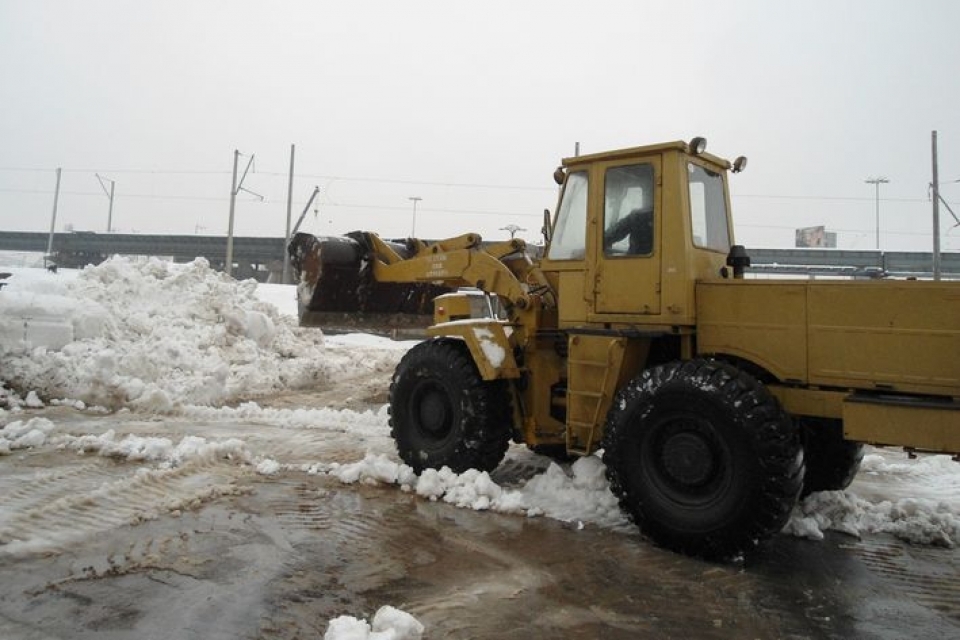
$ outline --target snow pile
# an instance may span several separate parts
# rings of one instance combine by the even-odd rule
[[[307,385],[337,372],[325,358],[321,331],[297,328],[295,318],[280,315],[274,306],[257,300],[255,281],[237,282],[211,269],[203,258],[182,266],[154,259],[139,263],[117,257],[82,271],[73,279],[32,276],[20,283],[19,273],[0,294],[0,354],[4,359],[3,376],[10,387],[35,390],[47,398],[69,397],[90,404],[163,412],[184,404],[215,405],[240,397]]]
[[[127,435],[121,438],[111,429],[102,434],[77,436],[66,434],[57,434],[54,422],[40,417],[25,421],[14,421],[0,428],[0,455],[9,454],[13,450],[35,448],[48,444],[80,453],[96,453],[102,456],[137,462],[157,462],[163,467],[176,467],[188,460],[208,460],[227,459],[250,462],[253,458],[242,440],[235,438],[211,442],[204,438],[196,436],[185,436],[176,444],[170,438]],[[266,474],[276,465],[272,472],[279,470],[279,464],[273,461],[262,461],[257,470]]]
[[[27,269],[15,271],[7,286],[0,290],[2,309],[0,316],[0,345],[19,347],[41,345],[56,349],[61,348],[76,339],[91,337],[99,333],[108,319],[108,311],[95,302],[69,295],[69,278],[59,278],[44,271]]]
[[[321,428],[327,431],[336,431],[349,432],[357,436],[389,436],[388,409],[385,404],[377,411],[364,411],[360,412],[348,409],[314,408],[293,409],[261,407],[256,402],[244,402],[235,407],[221,407],[183,406],[177,414],[197,421],[214,422],[255,422],[296,429],[311,428]]]
[[[418,477],[413,469],[386,456],[368,453],[363,460],[350,464],[308,465],[302,469],[311,473],[325,472],[344,483],[391,484],[431,500],[444,502],[462,508],[532,516],[543,516],[565,522],[587,523],[616,530],[633,530],[605,479],[605,467],[598,456],[581,457],[570,468],[570,473],[554,463],[516,488],[501,487],[485,472],[470,470],[458,474],[445,467],[439,470],[426,469]],[[783,533],[816,540],[823,540],[825,530],[834,530],[858,537],[867,533],[887,533],[916,544],[953,547],[960,543],[960,510],[946,501],[928,497],[916,497],[872,502],[847,491],[813,493],[797,505]],[[937,486],[955,487],[960,481],[960,468],[947,456],[937,456],[906,464],[889,464],[880,456],[866,456],[863,473],[909,475],[915,480],[910,489],[917,496],[935,495]]]
[[[257,464],[256,469],[257,473],[264,475],[277,475],[281,469],[280,463],[272,459],[265,459]]]
[[[446,466],[439,470],[427,469],[418,477],[408,465],[395,462],[386,456],[368,454],[362,461],[348,464],[315,465],[305,468],[309,472],[325,471],[345,483],[394,484],[431,500],[439,500],[463,508],[536,516],[542,515],[565,522],[590,523],[603,527],[618,528],[626,526],[627,521],[606,481],[603,464],[597,456],[582,457],[572,464],[570,476],[559,465],[552,463],[546,471],[531,478],[517,489],[504,488],[493,481],[488,473],[472,469],[458,475]]]
[[[784,531],[790,534],[817,540],[822,539],[826,530],[833,530],[858,537],[866,533],[884,532],[911,543],[949,547],[960,545],[960,465],[948,456],[938,455],[924,456],[916,460],[897,460],[898,453],[876,448],[875,453],[864,456],[860,471],[850,490],[815,493],[805,498],[795,509]],[[873,484],[878,484],[880,499],[866,500],[862,495],[872,493]]]
[[[43,418],[34,418],[25,422],[19,421],[12,422],[0,429],[0,455],[8,454],[13,450],[38,447],[46,443],[47,437],[54,429],[54,425],[50,420]]]
[[[858,537],[865,533],[889,533],[903,540],[918,544],[942,546],[951,548],[960,542],[960,515],[945,502],[919,498],[912,498],[872,503],[846,491],[828,491],[809,495],[795,510],[783,532],[816,540],[823,539],[825,530],[834,530]]]
[[[417,619],[408,613],[390,606],[384,606],[379,609],[374,616],[372,625],[365,620],[361,620],[351,616],[341,616],[330,621],[326,632],[323,636],[324,640],[420,640],[425,628]]]
[[[185,436],[177,443],[166,437],[148,437],[128,435],[118,439],[117,434],[111,429],[100,435],[87,435],[81,436],[63,435],[56,438],[56,444],[64,448],[74,450],[80,453],[96,453],[103,456],[135,461],[157,462],[166,467],[176,467],[188,460],[206,460],[229,459],[250,462],[251,456],[242,440],[235,438],[211,442],[204,438],[196,436]]]

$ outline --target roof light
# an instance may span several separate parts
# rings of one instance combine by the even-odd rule
[[[744,156],[738,156],[734,162],[732,169],[733,173],[740,173],[746,168],[747,164],[747,158]]]
[[[699,155],[705,152],[707,142],[706,138],[697,136],[693,138],[688,144],[689,152],[695,155]]]

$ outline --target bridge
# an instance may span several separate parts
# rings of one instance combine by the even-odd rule
[[[205,257],[215,269],[224,270],[227,240],[224,236],[116,234],[100,234],[89,232],[55,233],[52,253],[48,258],[53,263],[64,268],[77,268],[90,264],[98,264],[111,255],[138,255],[167,257],[177,262],[188,262],[198,257]],[[252,277],[265,282],[273,271],[277,282],[282,269],[284,243],[283,238],[233,237],[234,274],[240,279]],[[0,232],[0,250],[45,253],[50,234],[39,232]]]
[[[746,250],[752,261],[751,273],[806,275],[836,275],[858,277],[880,277],[884,275],[928,277],[932,274],[932,255],[928,252],[889,252],[870,250],[859,251],[830,249],[754,249]],[[190,261],[197,257],[205,257],[215,269],[223,270],[226,255],[226,238],[221,236],[177,235],[101,234],[90,232],[55,233],[50,260],[59,266],[73,268],[101,262],[111,255],[142,255],[167,257],[179,262]],[[264,282],[272,275],[272,281],[278,282],[282,268],[284,242],[282,238],[248,237],[234,237],[234,274],[239,278],[253,277]],[[40,232],[0,232],[0,251],[46,252],[49,234]],[[945,278],[960,279],[960,253],[941,253],[941,271]]]

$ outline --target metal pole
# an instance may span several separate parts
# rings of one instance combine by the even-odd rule
[[[932,254],[933,268],[933,276],[934,280],[940,280],[941,274],[940,237],[939,204],[940,199],[939,192],[938,163],[937,131],[932,131],[932,189],[933,211],[933,250]]]
[[[228,232],[226,253],[225,266],[225,272],[228,276],[232,274],[233,248],[233,236],[235,205],[235,201],[237,190],[236,186],[239,151],[235,149],[232,176],[232,184],[230,198]]]
[[[315,186],[315,188],[302,212],[292,230],[290,234],[291,236],[296,234],[306,215],[311,205],[316,197],[319,193],[319,186]]]
[[[863,182],[875,185],[875,198],[876,232],[876,249],[880,251],[880,220],[879,197],[879,185],[889,183],[888,179],[884,177],[868,178]]]
[[[417,206],[418,202],[423,199],[420,197],[411,197],[407,198],[413,202],[413,213],[412,226],[411,237],[416,238],[416,233],[415,229],[416,225],[416,218]]]
[[[285,241],[283,249],[283,269],[281,282],[284,284],[290,284],[290,257],[287,248],[291,239],[291,227],[292,199],[294,176],[295,145],[291,143],[290,158],[290,166],[288,188],[288,195],[286,217],[286,224]]]
[[[109,197],[108,221],[107,230],[109,234],[112,230],[112,213],[114,198],[114,194],[115,182],[111,180],[111,185]]]
[[[879,190],[880,182],[878,179],[875,183],[875,230],[876,234],[875,243],[876,249],[880,250],[880,225],[879,202]]]
[[[57,214],[59,194],[61,179],[61,168],[57,168],[56,173],[56,183],[55,192],[49,237],[46,254],[50,256],[52,252],[56,218]]]

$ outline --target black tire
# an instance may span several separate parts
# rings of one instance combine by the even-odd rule
[[[427,468],[438,469],[446,465],[458,474],[470,468],[486,471],[494,470],[503,458],[510,441],[512,410],[507,385],[503,380],[483,381],[466,346],[461,340],[438,338],[418,344],[403,357],[394,374],[390,388],[390,426],[400,457],[418,473]]]
[[[849,486],[859,470],[863,456],[863,444],[843,439],[842,421],[837,420],[810,418],[801,418],[800,422],[806,468],[802,497],[818,491],[841,490]]]
[[[611,488],[641,531],[658,544],[676,551],[712,559],[729,559],[752,549],[762,540],[782,530],[801,490],[804,470],[802,446],[796,425],[786,416],[773,396],[753,377],[725,363],[700,359],[671,363],[651,368],[629,382],[617,395],[607,419],[602,446]]]

